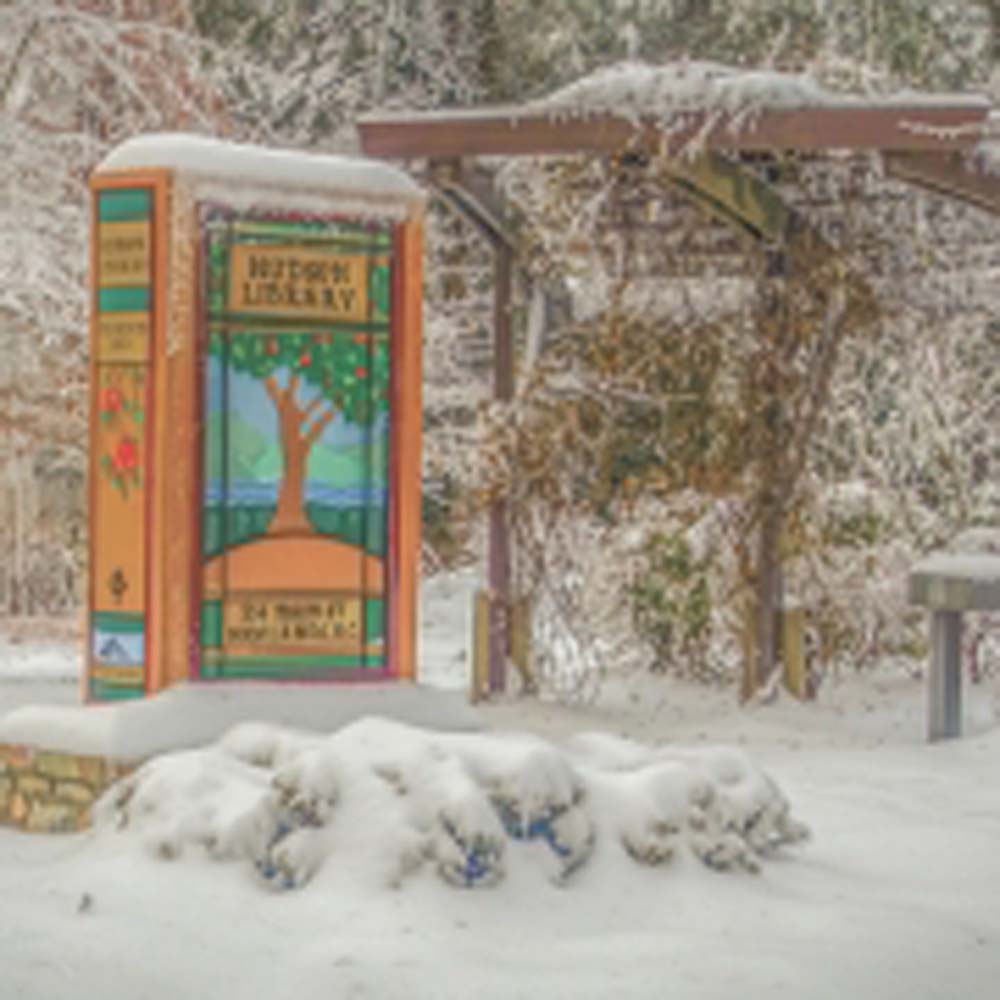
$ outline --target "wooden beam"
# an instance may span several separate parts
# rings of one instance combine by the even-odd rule
[[[516,245],[515,237],[506,220],[506,205],[493,188],[493,177],[477,164],[465,162],[458,158],[442,161],[431,161],[427,175],[430,183],[443,202],[476,227],[493,247],[502,244],[512,251]]]
[[[918,185],[943,195],[965,201],[991,212],[1000,214],[1000,175],[989,173],[977,168],[966,155],[956,152],[944,153],[940,152],[906,153],[897,152],[885,155],[886,171],[895,178]]]
[[[826,151],[834,149],[938,152],[969,148],[977,142],[990,110],[987,101],[976,98],[963,98],[951,103],[919,101],[762,110],[759,114],[746,116],[736,126],[732,115],[700,111],[677,115],[665,129],[664,123],[650,121],[638,127],[627,119],[605,113],[573,118],[562,112],[513,107],[363,116],[357,123],[364,154],[382,158],[446,158],[483,155],[562,155],[617,152],[637,141],[645,147],[678,152],[697,139],[710,149],[758,151],[771,150]]]

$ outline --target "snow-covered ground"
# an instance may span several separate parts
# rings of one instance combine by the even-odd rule
[[[818,702],[804,707],[786,700],[739,710],[730,691],[714,691],[643,674],[608,680],[596,704],[574,708],[519,698],[480,708],[484,733],[436,735],[365,722],[324,743],[244,729],[215,750],[196,752],[138,778],[132,799],[108,806],[103,824],[83,835],[43,837],[0,831],[0,995],[26,998],[255,997],[334,998],[601,997],[992,998],[1000,978],[1000,685],[995,678],[966,690],[966,738],[929,747],[924,741],[924,691],[919,681],[887,668],[878,675],[845,677],[824,687]],[[766,857],[760,873],[713,871],[684,848],[664,866],[639,866],[622,847],[621,838],[645,764],[676,759],[731,762],[759,790],[757,766],[772,776],[813,838]],[[438,874],[445,852],[394,878],[382,847],[433,827],[444,813],[490,823],[456,788],[456,760],[487,786],[499,763],[532,761],[551,789],[585,808],[597,838],[584,863],[562,882],[544,843],[508,841],[504,877],[489,888],[457,889]],[[261,808],[272,772],[242,762],[271,745],[298,776],[298,789],[330,787],[329,816],[307,832],[321,845],[300,888],[279,892],[235,849],[224,860],[189,842],[207,818],[230,831],[243,803]],[[0,645],[0,713],[26,699],[75,701],[75,654],[70,648]],[[440,582],[429,593],[423,656],[433,656],[439,684],[464,683],[465,588]],[[358,784],[359,764],[380,768],[386,787],[432,789],[430,799]],[[173,861],[156,854],[166,840],[184,849]],[[575,797],[567,773],[582,777],[587,796]],[[638,740],[647,750],[607,738]]]
[[[38,704],[76,705],[81,701],[81,648],[64,642],[12,642],[0,632],[0,719],[12,710],[21,706]]]

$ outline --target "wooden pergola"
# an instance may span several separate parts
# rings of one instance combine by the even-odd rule
[[[504,225],[502,207],[474,161],[481,157],[615,156],[626,150],[656,154],[675,163],[675,179],[713,208],[765,238],[780,238],[780,232],[769,232],[774,197],[760,186],[747,201],[745,175],[734,181],[739,155],[760,153],[820,155],[842,152],[879,154],[889,176],[1000,214],[1000,173],[988,172],[977,159],[976,148],[998,123],[986,98],[936,95],[867,102],[852,98],[803,107],[766,107],[742,117],[720,114],[718,109],[685,110],[669,117],[638,120],[627,114],[600,113],[581,115],[534,105],[368,115],[357,122],[363,153],[370,157],[427,163],[426,174],[437,193],[472,220],[493,246],[495,264],[493,326],[495,399],[510,400],[515,389],[510,308],[515,246]],[[490,508],[488,583],[496,602],[490,628],[489,689],[503,690],[509,639],[506,609],[510,603],[511,571],[507,505],[501,500]]]

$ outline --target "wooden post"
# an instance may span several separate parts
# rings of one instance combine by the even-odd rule
[[[489,640],[489,692],[496,693],[505,690],[507,657],[510,646],[508,615],[511,568],[507,499],[501,497],[491,504],[489,515],[488,580],[491,593]],[[513,398],[513,351],[511,313],[513,254],[508,246],[499,241],[494,243],[494,308],[493,312],[494,334],[494,400],[506,402]]]
[[[473,223],[489,242],[494,255],[493,340],[493,398],[501,403],[513,398],[514,366],[511,313],[514,250],[512,237],[504,225],[502,205],[493,192],[491,183],[480,173],[465,170],[459,157],[446,162],[438,161],[435,184],[447,203],[465,219]],[[510,649],[510,628],[508,620],[511,583],[511,563],[508,500],[499,496],[491,503],[488,513],[487,579],[489,592],[489,628],[484,634],[488,635],[487,684],[483,693],[497,693],[505,690],[507,662]]]
[[[789,692],[802,701],[813,697],[806,668],[804,635],[805,625],[805,609],[797,605],[786,603],[781,612],[780,633],[781,657],[784,685]]]
[[[742,668],[741,675],[740,702],[748,702],[756,692],[757,632],[754,594],[753,590],[747,590],[742,598],[741,615],[742,621],[741,636]]]
[[[469,697],[471,702],[477,702],[489,693],[490,620],[490,602],[488,592],[481,589],[476,591],[473,597],[471,646],[472,650],[472,665]]]
[[[805,655],[805,631],[806,609],[795,604],[786,605],[783,601],[774,611],[773,633],[776,638],[775,645],[776,658],[781,664],[781,678],[786,690],[801,700],[813,699],[815,693],[811,686]],[[759,631],[758,609],[753,599],[748,597],[744,606],[742,635],[743,671],[741,685],[741,700],[748,701],[761,689],[755,669],[759,662],[757,646]]]
[[[761,409],[756,445],[757,457],[757,500],[760,506],[754,587],[756,607],[755,663],[752,680],[755,690],[763,689],[776,668],[780,645],[779,617],[783,604],[782,540],[785,505],[787,431],[782,379],[782,361],[788,336],[786,306],[789,259],[783,244],[766,252],[764,282],[760,290],[762,311],[757,321],[756,336],[761,353],[757,360],[759,370],[753,387]]]
[[[538,693],[538,684],[533,668],[532,629],[531,625],[532,611],[530,600],[525,597],[519,597],[512,601],[510,608],[510,659],[520,674],[522,685],[522,693],[529,694]]]
[[[776,510],[766,512],[759,530],[757,572],[754,590],[755,635],[753,648],[754,658],[751,680],[753,688],[751,694],[764,688],[776,668],[780,650],[780,632],[778,628],[782,606],[783,576],[780,561],[780,517]]]

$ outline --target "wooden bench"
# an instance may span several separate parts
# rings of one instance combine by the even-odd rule
[[[928,608],[931,613],[931,658],[928,682],[928,740],[933,741],[961,735],[961,637],[963,612],[1000,610],[1000,553],[937,552],[912,567],[909,578],[909,603]]]

